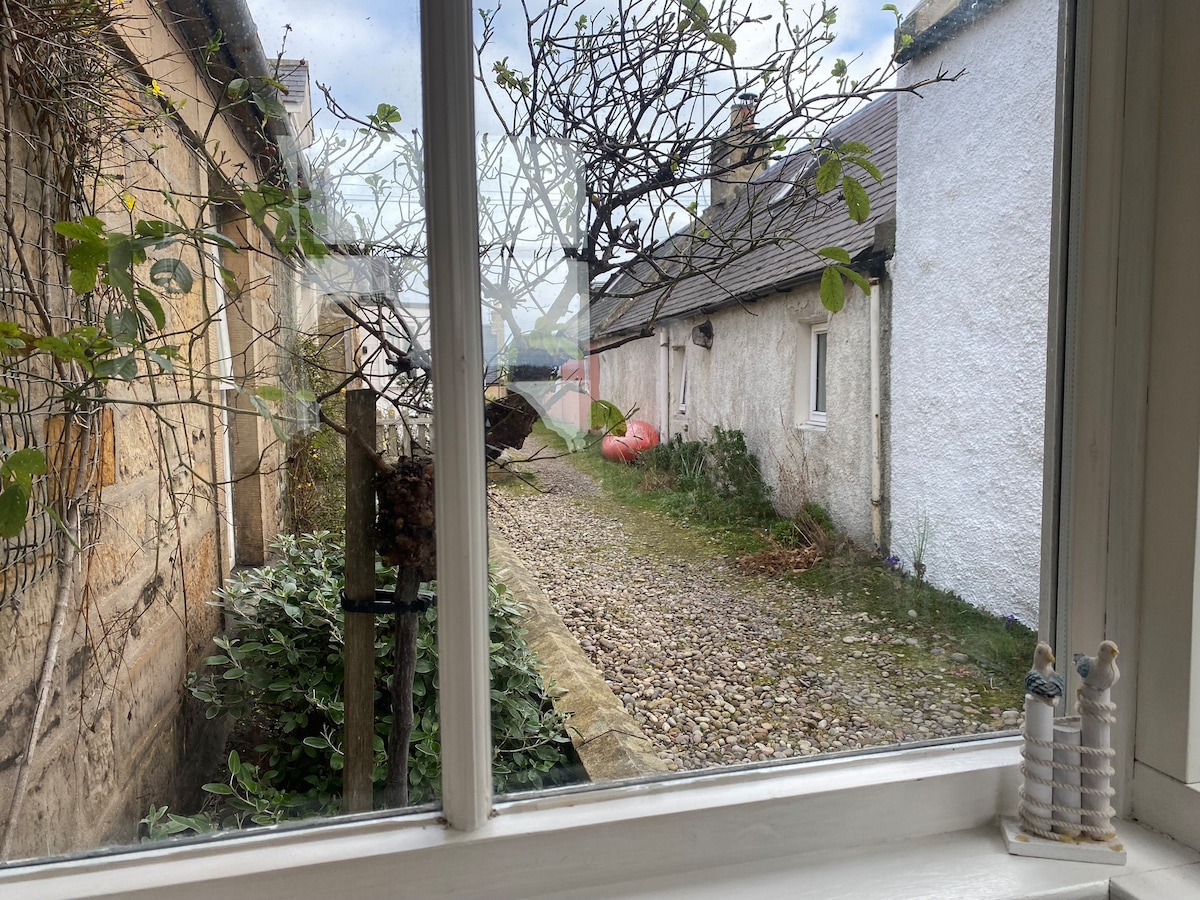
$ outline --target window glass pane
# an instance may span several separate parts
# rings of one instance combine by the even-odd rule
[[[823,331],[814,334],[814,376],[815,386],[813,408],[813,412],[826,413],[826,361],[828,333]]]
[[[489,447],[492,553],[513,596],[528,605],[526,626],[569,742],[539,783],[591,783],[1003,732],[1018,728],[1038,613],[1044,393],[1058,2],[1017,0],[971,12],[923,2],[905,19],[855,8],[821,20],[772,8],[768,20],[652,2],[599,3],[582,11],[485,12],[479,28],[479,147],[510,163],[503,174],[481,162],[483,303],[505,365],[488,392],[536,413],[519,435]],[[537,358],[539,380],[516,377],[522,361]]]
[[[424,252],[418,3],[355,3],[330,11],[270,0],[146,3],[128,0],[71,9],[18,1],[0,55],[13,90],[6,89],[0,323],[8,345],[0,361],[0,632],[0,862],[360,811],[437,806],[440,787],[429,449],[432,431]],[[347,496],[347,456],[357,456],[360,501]],[[506,607],[498,614],[515,649],[515,624]],[[376,530],[374,478],[378,475],[383,513]],[[359,523],[345,552],[347,508]],[[412,735],[397,742],[408,709]],[[110,25],[115,47],[94,37]]]

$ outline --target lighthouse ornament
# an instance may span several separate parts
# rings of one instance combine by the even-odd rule
[[[1116,662],[1119,651],[1115,642],[1104,640],[1094,656],[1076,653],[1072,662],[1083,684],[1075,691],[1077,715],[1056,717],[1055,711],[1065,712],[1067,691],[1063,677],[1054,670],[1055,657],[1048,643],[1040,641],[1034,650],[1033,663],[1025,679],[1026,695],[1018,818],[1002,818],[1002,828],[1010,854],[1122,865],[1126,855],[1111,822],[1115,814],[1111,804],[1114,751],[1111,746],[1111,727],[1116,721],[1116,707],[1111,700],[1111,689],[1121,677]]]

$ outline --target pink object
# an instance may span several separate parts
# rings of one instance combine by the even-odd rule
[[[645,421],[635,420],[626,423],[626,434],[622,436],[606,435],[601,442],[601,451],[604,458],[614,462],[633,462],[641,452],[659,444],[659,435],[654,426]]]

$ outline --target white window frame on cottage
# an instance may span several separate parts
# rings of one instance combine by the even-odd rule
[[[1110,867],[1018,859],[1005,855],[993,821],[1015,807],[1020,743],[1012,736],[787,764],[493,803],[490,782],[481,342],[477,279],[471,19],[469,0],[423,0],[422,14],[433,353],[438,387],[437,508],[439,554],[443,807],[442,814],[374,815],[0,871],[0,895],[20,898],[170,896],[174,900],[220,897],[413,896],[606,896],[672,892],[679,896],[779,895],[836,896],[1009,897],[1044,895],[1108,897],[1108,877],[1165,865],[1163,843],[1127,821],[1119,823],[1131,865]],[[1200,488],[1200,362],[1188,342],[1200,327],[1187,246],[1195,237],[1200,176],[1176,164],[1200,145],[1190,86],[1200,79],[1187,25],[1200,23],[1200,13],[1163,0],[1065,0],[1051,283],[1041,627],[1062,657],[1105,636],[1120,642],[1123,677],[1116,687],[1117,809],[1200,847],[1200,689],[1200,634],[1198,492]]]
[[[686,414],[687,410],[688,380],[688,364],[686,347],[682,354],[682,367],[681,369],[677,410],[678,414]]]
[[[824,428],[827,423],[828,389],[828,345],[829,323],[818,324],[810,328],[809,371],[808,425]],[[822,408],[821,397],[824,388],[824,404]]]

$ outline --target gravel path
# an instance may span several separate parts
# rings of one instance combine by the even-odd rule
[[[541,492],[495,486],[490,499],[490,518],[544,590],[566,624],[671,769],[694,769],[1015,728],[1020,720],[1017,709],[982,708],[979,673],[941,648],[921,648],[906,623],[888,623],[845,608],[838,597],[818,597],[776,578],[743,575],[708,546],[705,539],[669,519],[614,504],[591,479],[563,459],[543,458],[519,466],[535,475]]]

